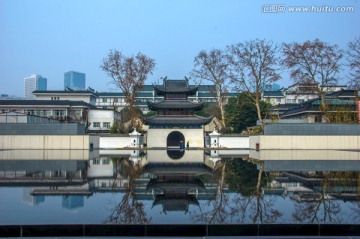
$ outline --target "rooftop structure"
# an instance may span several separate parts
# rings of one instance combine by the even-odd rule
[[[323,86],[313,85],[309,85],[298,83],[296,83],[284,89],[275,90],[267,90],[263,92],[262,99],[274,105],[283,104],[288,104],[301,103],[313,99],[317,98],[319,96],[314,92],[316,92],[316,88],[320,87],[326,92],[333,92],[347,89],[346,85]]]
[[[357,114],[356,107],[356,91],[352,90],[341,90],[339,91],[331,92],[325,96],[325,103],[328,109],[327,108],[326,112],[329,116],[324,116],[321,110],[321,100],[319,97],[296,104],[280,104],[272,107],[271,111],[283,119],[300,119],[306,120],[307,123],[326,122],[325,117],[344,117],[340,112],[345,112],[349,115],[345,117],[347,117],[353,122],[355,122],[356,114]]]
[[[97,94],[93,89],[89,88],[85,90],[73,90],[69,88],[68,88],[64,90],[37,90],[32,93],[36,96],[36,100],[46,100],[61,101],[65,100],[76,101],[83,101],[94,106],[95,106],[96,102]]]

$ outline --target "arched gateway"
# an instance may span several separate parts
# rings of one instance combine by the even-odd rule
[[[180,142],[185,142],[185,138],[183,134],[181,132],[177,131],[172,131],[167,137],[167,148],[179,148],[180,146]]]
[[[144,119],[145,124],[149,126],[147,137],[148,147],[156,147],[179,148],[181,140],[185,146],[189,140],[190,147],[204,147],[204,132],[202,126],[209,123],[212,119],[212,117],[201,117],[196,115],[195,111],[199,110],[204,106],[204,102],[193,102],[188,100],[188,96],[196,95],[199,85],[189,85],[188,79],[182,80],[167,80],[166,77],[162,85],[153,86],[157,96],[164,96],[164,99],[160,101],[147,101],[150,110],[157,111],[156,115]]]

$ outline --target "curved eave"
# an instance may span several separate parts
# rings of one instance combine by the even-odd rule
[[[198,110],[202,109],[205,103],[204,102],[198,103],[189,102],[189,100],[186,104],[177,102],[173,102],[173,104],[163,101],[165,100],[158,102],[153,102],[149,100],[147,100],[147,104],[149,108],[149,109],[153,110],[162,109],[187,109]]]
[[[213,116],[206,118],[198,116],[159,116],[155,115],[157,116],[147,117],[149,118],[144,118],[144,123],[147,125],[154,125],[161,126],[159,125],[166,126],[186,126],[205,125],[209,123],[210,123],[213,118]]]
[[[167,93],[186,93],[187,95],[191,95],[195,94],[199,87],[199,85],[190,87],[185,89],[180,89],[168,90],[163,88],[163,86],[155,86],[154,84],[154,89],[157,94],[160,95],[165,95]]]

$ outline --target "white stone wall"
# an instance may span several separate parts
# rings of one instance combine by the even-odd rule
[[[170,133],[174,131],[178,131],[182,133],[184,135],[185,141],[185,146],[187,141],[189,141],[189,146],[192,147],[204,147],[204,136],[203,129],[184,129],[174,128],[172,129],[150,129],[148,130],[147,141],[147,146],[150,147],[167,147],[167,138]]]
[[[309,149],[324,149],[353,150],[360,150],[360,136],[343,136],[339,135],[329,136],[304,136],[300,135],[292,136],[264,135],[259,136],[250,136],[250,149],[256,149],[256,143],[259,143],[260,149]]]
[[[92,153],[88,149],[84,150],[77,149],[75,150],[66,150],[62,149],[58,150],[51,150],[43,149],[31,150],[25,149],[27,150],[16,149],[18,150],[5,150],[0,153],[0,160],[87,160],[92,157]]]
[[[360,160],[360,152],[356,151],[344,150],[311,150],[261,150],[260,151],[250,150],[249,156],[254,159],[265,160]]]
[[[249,137],[234,137],[220,136],[219,139],[219,147],[233,148],[237,148],[248,149],[249,147]]]
[[[181,163],[203,163],[204,161],[204,151],[200,150],[184,150],[184,156],[179,159],[173,159],[169,157],[166,150],[148,150],[147,153],[147,161],[142,163],[172,163],[176,164]]]
[[[90,150],[90,143],[93,143],[95,149],[96,147],[98,137],[91,136],[87,135],[0,135],[0,149],[29,149],[33,150],[40,149],[68,149],[70,150],[75,149]]]
[[[98,146],[102,149],[114,149],[119,148],[130,147],[131,145],[131,138],[129,137],[105,137],[101,136],[99,142],[100,142],[100,146]]]

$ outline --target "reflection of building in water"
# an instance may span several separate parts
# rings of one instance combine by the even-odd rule
[[[212,169],[201,163],[181,162],[183,163],[150,163],[145,166],[144,172],[150,174],[151,179],[146,188],[149,193],[150,191],[154,198],[153,206],[161,205],[164,212],[165,213],[169,211],[181,211],[188,212],[189,206],[194,205],[198,205],[198,197],[199,193],[206,195],[206,189],[203,182],[199,178],[199,176],[206,175],[212,175]]]
[[[62,206],[63,208],[72,209],[79,208],[84,206],[84,196],[63,196],[62,199]]]
[[[304,171],[299,171],[295,172],[275,172],[271,173],[272,177],[272,181],[270,182],[265,190],[265,193],[270,194],[278,194],[291,197],[290,198],[299,202],[312,201],[318,201],[322,199],[333,200],[358,200],[358,196],[360,191],[359,182],[359,172],[340,172],[310,171],[312,172]],[[325,195],[323,199],[323,195]]]
[[[86,181],[87,161],[79,160],[0,160],[0,178],[1,176],[0,185],[5,186],[20,186],[27,187],[27,190],[31,190],[30,192],[26,192],[23,196],[27,198],[27,202],[32,201],[36,204],[36,202],[41,202],[45,200],[44,196],[49,195],[70,195],[75,194],[90,195],[89,186]]]
[[[32,206],[40,204],[40,203],[45,202],[45,197],[43,196],[35,196],[31,195],[33,188],[23,188],[22,191],[22,202]]]
[[[122,164],[121,164],[123,160],[127,160],[129,157],[129,155],[124,155],[124,157],[119,157],[119,155],[116,157],[101,157],[93,159],[89,161],[88,178],[93,188],[98,191],[109,190],[113,190],[117,189],[122,188],[127,184],[128,180],[126,177],[121,177]]]

